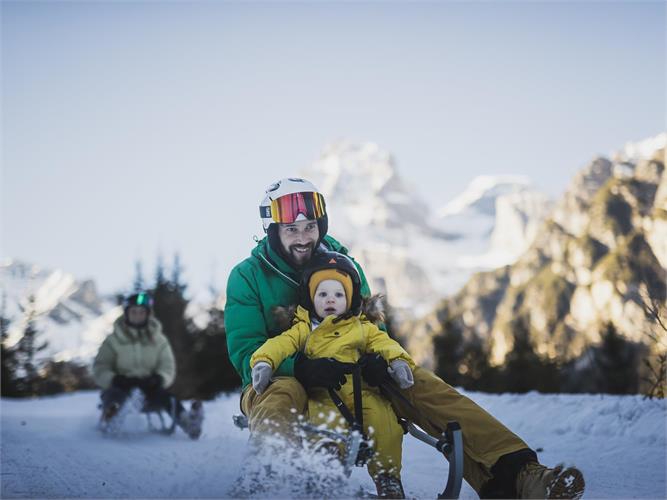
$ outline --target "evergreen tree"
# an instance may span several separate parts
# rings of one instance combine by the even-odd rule
[[[508,354],[503,372],[503,386],[505,391],[523,393],[533,390],[544,392],[558,392],[560,388],[558,369],[557,364],[541,360],[535,350],[530,337],[530,330],[526,317],[517,317],[512,324],[512,329],[514,336],[514,347]]]
[[[162,255],[158,253],[157,259],[155,277],[155,287],[157,288],[167,283],[165,275],[165,270]]]
[[[387,298],[384,294],[381,298],[382,307],[384,312],[384,322],[383,320],[384,327],[389,337],[397,341],[403,348],[407,348],[407,340],[401,332],[399,327],[400,323],[397,319],[395,310],[389,303]]]
[[[170,342],[176,360],[177,372],[177,377],[171,390],[183,398],[184,380],[183,374],[187,372],[187,367],[192,340],[188,335],[188,326],[185,316],[185,312],[188,303],[179,287],[166,278],[165,271],[161,257],[158,258],[155,276],[156,280],[154,289],[152,293],[154,301],[154,315],[162,324],[163,332]]]
[[[200,328],[185,315],[188,302],[184,295],[187,285],[181,281],[182,269],[179,258],[175,255],[173,268],[168,280],[164,269],[159,262],[156,271],[156,283],[153,292],[155,317],[162,323],[164,333],[170,342],[176,361],[177,373],[176,380],[169,390],[182,399],[210,399],[223,390],[231,390],[240,386],[240,381],[228,358],[222,311],[213,306],[208,311],[210,319],[206,327]]]
[[[133,285],[133,292],[139,292],[145,290],[145,282],[143,276],[141,260],[137,260],[135,263],[135,277]]]
[[[628,341],[621,336],[613,323],[607,322],[601,336],[601,344],[594,352],[594,358],[597,369],[598,379],[598,390],[610,394],[634,394],[638,392],[639,388],[638,349],[632,342]]]
[[[186,285],[181,281],[182,277],[183,268],[181,264],[179,253],[175,253],[173,262],[171,282],[174,287],[179,290],[181,294],[185,292]]]
[[[460,364],[463,379],[461,384],[465,389],[472,390],[490,392],[503,392],[501,369],[491,366],[488,351],[481,339],[474,337],[463,344],[462,358]]]
[[[203,398],[211,398],[221,391],[229,391],[240,387],[241,381],[229,358],[224,323],[224,311],[213,306],[209,310],[210,320],[206,327],[195,334],[194,355],[197,380],[199,384],[195,391]]]
[[[35,394],[37,390],[37,385],[40,380],[37,363],[35,358],[36,354],[47,347],[47,342],[38,343],[38,338],[39,332],[35,324],[36,316],[35,299],[33,294],[28,297],[28,306],[22,309],[25,316],[25,327],[21,338],[18,342],[16,348],[17,369],[16,373],[18,376],[16,380],[19,394],[23,396],[30,396]]]
[[[2,397],[15,397],[20,395],[16,383],[16,372],[17,368],[16,351],[15,346],[9,346],[8,341],[10,321],[6,313],[6,294],[3,293],[0,309],[1,358],[1,378],[0,380]]]
[[[463,359],[463,334],[460,326],[445,310],[440,334],[433,337],[433,344],[435,363],[435,373],[441,378],[449,384],[453,386],[461,386],[464,379],[463,374],[466,370],[461,368],[461,363]]]

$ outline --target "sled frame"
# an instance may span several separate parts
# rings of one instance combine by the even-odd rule
[[[454,499],[459,497],[463,478],[463,440],[461,426],[456,422],[449,422],[443,434],[437,438],[430,435],[413,423],[405,420],[400,420],[404,427],[410,435],[439,451],[449,463],[449,469],[447,481],[443,492],[438,495],[438,499]],[[324,436],[339,442],[344,446],[343,465],[346,476],[349,477],[354,466],[363,466],[368,461],[358,456],[363,439],[362,435],[357,431],[342,433],[320,428],[308,423],[302,423],[300,428],[309,433]],[[234,425],[240,429],[249,429],[249,422],[246,416],[241,414],[237,414],[232,416]]]

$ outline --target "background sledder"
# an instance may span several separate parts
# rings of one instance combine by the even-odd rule
[[[113,331],[102,344],[94,361],[93,370],[95,381],[101,389],[102,411],[100,423],[103,430],[112,427],[112,423],[128,400],[134,389],[138,389],[143,396],[141,410],[150,413],[165,413],[171,417],[171,431],[175,424],[182,428],[191,439],[198,439],[201,433],[203,421],[203,407],[201,401],[194,401],[187,412],[182,403],[166,389],[173,383],[176,375],[176,367],[173,353],[168,340],[162,332],[162,327],[159,321],[153,314],[152,299],[148,293],[143,292],[129,296],[124,303],[124,314],[115,321]]]

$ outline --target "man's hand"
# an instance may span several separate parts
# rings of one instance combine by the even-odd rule
[[[112,384],[113,386],[125,391],[128,391],[134,387],[138,386],[139,379],[132,377],[127,377],[123,375],[117,374],[112,380]]]
[[[268,386],[270,381],[271,376],[273,372],[272,368],[270,364],[262,361],[255,363],[252,369],[252,384],[254,389],[257,394],[262,394]]]
[[[307,389],[317,387],[330,388],[338,390],[346,383],[345,373],[351,373],[352,364],[340,362],[332,358],[318,358],[310,359],[300,352],[296,356],[294,364],[294,377]]]
[[[408,363],[401,359],[395,359],[390,364],[388,371],[391,376],[401,389],[406,389],[414,385],[414,380],[412,372]]]
[[[154,391],[162,387],[163,383],[163,378],[158,374],[154,373],[146,377],[139,379],[139,387],[145,392],[149,392]]]
[[[369,386],[376,387],[388,381],[389,379],[388,365],[386,361],[380,354],[374,353],[370,353],[362,356],[359,361],[361,368],[363,378]]]

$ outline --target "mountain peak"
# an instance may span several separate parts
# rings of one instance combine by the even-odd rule
[[[667,144],[667,131],[640,141],[632,142],[627,142],[622,150],[614,155],[612,155],[614,159],[637,162],[641,160],[649,160],[653,158],[657,152],[666,148]]]
[[[462,193],[436,212],[438,217],[446,217],[450,215],[458,214],[470,209],[478,212],[487,213],[492,213],[495,208],[495,200],[498,196],[521,192],[528,188],[531,184],[529,179],[525,176],[511,175],[482,175],[474,178]]]
[[[390,153],[380,148],[376,143],[368,142],[357,142],[345,139],[330,143],[324,147],[320,158],[308,168],[309,176],[319,181],[316,185],[325,195],[330,197],[342,190],[349,191],[351,185],[358,184],[360,189],[377,193],[396,175],[396,171],[394,159]]]

